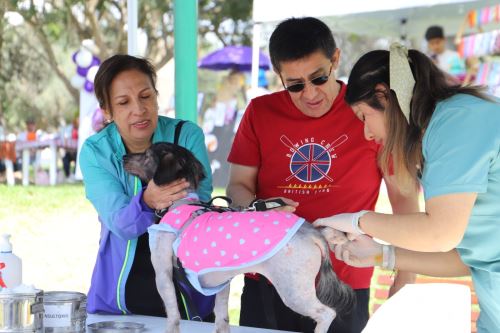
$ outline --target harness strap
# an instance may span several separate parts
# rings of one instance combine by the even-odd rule
[[[287,205],[282,199],[278,198],[274,199],[267,199],[269,200],[257,199],[252,201],[249,207],[253,210],[258,211],[265,211],[270,210],[275,208],[287,206]]]

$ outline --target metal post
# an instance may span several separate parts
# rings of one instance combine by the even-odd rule
[[[251,80],[251,88],[254,90],[258,89],[258,84],[259,68],[260,64],[259,63],[260,45],[261,23],[254,23],[253,30],[252,53],[252,57]]]
[[[175,106],[176,118],[179,118],[192,121],[197,123],[197,92],[198,88],[197,75],[197,34],[198,24],[197,20],[198,4],[198,0],[174,0],[174,46],[175,68]]]
[[[130,55],[137,56],[138,54],[137,40],[138,36],[138,0],[127,0],[127,18],[128,16],[127,24],[128,30],[127,28],[128,46],[128,54]]]

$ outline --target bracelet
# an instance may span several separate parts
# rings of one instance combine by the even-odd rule
[[[394,270],[395,264],[395,250],[394,246],[390,245],[384,245],[386,244],[382,245],[382,268],[390,270]]]
[[[352,224],[353,228],[358,234],[362,234],[362,235],[366,234],[363,230],[362,231],[359,225],[361,217],[371,211],[365,210],[359,212],[354,214],[352,220]]]

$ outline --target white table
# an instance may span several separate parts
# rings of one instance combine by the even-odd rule
[[[403,333],[441,333],[445,332],[462,333],[471,333],[471,293],[469,287],[458,284],[436,283],[434,284],[408,284],[386,302],[373,314],[362,333]],[[159,317],[132,315],[101,315],[89,314],[87,318],[87,325],[95,322],[108,321],[120,321],[144,323],[146,329],[143,333],[164,333],[166,319]],[[215,324],[181,320],[181,333],[212,333]],[[231,326],[231,333],[283,333],[284,331],[262,329],[239,326]]]
[[[471,333],[471,293],[469,287],[461,284],[437,283],[426,283],[422,284],[408,284],[390,298],[373,314],[362,333],[377,333],[381,332],[388,333],[441,333],[445,332],[462,333]]]
[[[16,142],[16,151],[22,152],[22,182],[23,186],[29,185],[29,176],[30,154],[30,150],[33,149],[37,150],[37,154],[41,150],[46,148],[50,149],[49,178],[50,185],[55,185],[57,181],[57,170],[58,148],[72,149],[76,150],[77,148],[78,141],[72,139],[53,138],[34,141],[20,141]]]
[[[167,318],[137,315],[108,315],[88,314],[86,322],[87,325],[92,323],[104,321],[111,321],[134,322],[145,324],[145,328],[144,333],[164,333],[166,320]],[[204,323],[193,321],[189,321],[181,320],[180,329],[181,333],[213,333],[214,329],[214,323]],[[231,333],[283,333],[288,331],[281,331],[239,326],[231,326]]]

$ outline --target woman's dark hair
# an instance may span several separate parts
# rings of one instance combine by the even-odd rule
[[[148,76],[155,91],[157,94],[156,83],[156,72],[154,66],[146,59],[123,54],[117,54],[119,55],[114,55],[107,59],[100,65],[95,77],[94,84],[94,88],[97,100],[101,109],[106,109],[111,111],[109,94],[110,92],[111,84],[115,77],[122,72],[129,70],[137,70]]]
[[[336,49],[336,44],[331,31],[325,23],[318,19],[311,17],[305,17],[301,18],[291,18],[279,23],[270,38],[269,45],[270,58],[275,71],[280,72],[280,63],[283,62],[301,59],[319,50],[329,59],[331,59]]]
[[[423,166],[422,143],[423,134],[429,123],[438,102],[457,94],[468,94],[484,99],[490,100],[483,92],[483,88],[476,86],[461,86],[452,82],[451,78],[443,72],[424,54],[416,50],[409,50],[408,54],[411,70],[416,82],[413,91],[413,95],[410,107],[409,125],[398,103],[397,97],[393,90],[390,90],[389,73],[389,51],[381,50],[377,50],[366,53],[358,60],[354,66],[349,77],[345,98],[346,102],[351,106],[361,102],[364,102],[376,110],[384,111],[387,130],[387,138],[378,160],[385,174],[392,168],[402,190],[406,190],[417,183],[417,176]],[[386,108],[380,103],[380,94],[384,94],[388,103]],[[376,89],[377,83],[386,87],[385,91]]]

